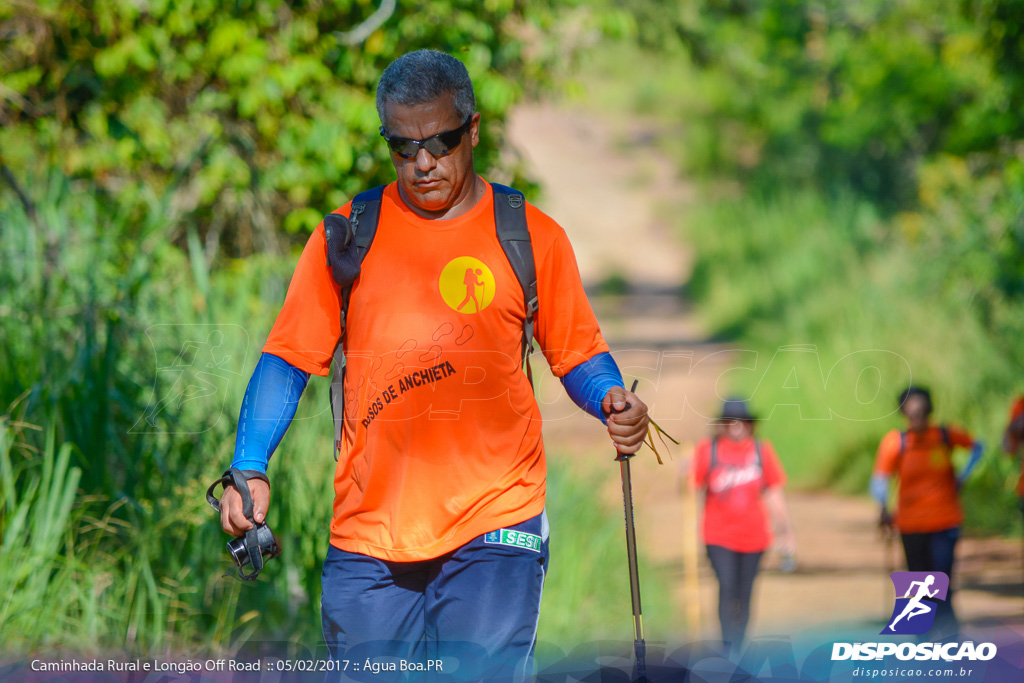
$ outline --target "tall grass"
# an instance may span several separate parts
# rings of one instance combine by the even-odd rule
[[[58,645],[83,649],[117,648],[137,654],[177,650],[233,651],[258,632],[264,639],[314,643],[320,639],[314,586],[319,584],[319,562],[310,539],[323,539],[330,513],[330,495],[311,495],[314,484],[327,492],[331,476],[328,418],[318,415],[323,430],[294,430],[281,449],[289,468],[272,465],[276,495],[270,512],[289,550],[259,584],[242,586],[220,576],[227,568],[226,539],[202,494],[231,460],[238,403],[273,315],[271,302],[282,300],[291,266],[284,260],[257,258],[212,270],[201,249],[174,247],[178,227],[164,219],[164,207],[154,199],[152,215],[136,225],[107,212],[101,200],[56,175],[37,184],[40,224],[34,224],[17,203],[5,201],[0,212],[5,238],[0,246],[0,354],[0,405],[12,406],[4,430],[3,500],[0,516],[4,568],[3,586],[12,588],[0,616],[0,644],[10,649]],[[314,382],[306,403],[326,404],[323,385]],[[11,425],[41,425],[39,431]]]
[[[7,419],[0,419],[0,479],[3,485],[3,504],[4,522],[0,548],[0,621],[15,637],[33,641],[45,638],[50,628],[64,616],[59,606],[74,584],[74,554],[62,556],[58,553],[70,539],[72,507],[81,475],[81,469],[69,466],[71,447],[68,443],[57,449],[52,429],[47,433],[43,452],[36,462],[12,457],[16,432]],[[36,604],[41,604],[48,613],[41,619]]]

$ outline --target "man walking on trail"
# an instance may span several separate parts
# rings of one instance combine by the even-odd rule
[[[344,421],[338,451],[330,542],[323,570],[322,624],[325,639],[334,659],[389,656],[417,665],[444,657],[459,662],[454,678],[524,677],[529,674],[548,553],[548,525],[544,510],[546,467],[539,410],[521,365],[526,307],[522,288],[496,235],[496,205],[503,200],[525,212],[537,282],[536,337],[553,371],[576,403],[606,423],[610,440],[623,453],[637,452],[647,431],[647,407],[624,387],[583,290],[565,231],[538,209],[500,192],[474,172],[473,157],[481,123],[468,73],[458,59],[426,49],[396,59],[383,73],[377,91],[377,108],[398,180],[383,188],[375,237],[349,293],[345,331]],[[243,401],[233,468],[263,472],[291,417],[310,374],[327,375],[341,334],[339,289],[325,260],[325,229],[322,223],[310,237]],[[463,311],[445,266],[461,267],[473,262],[473,288],[487,282],[487,299]],[[233,488],[223,496],[222,527],[237,536],[250,527]],[[268,510],[269,487],[259,479],[251,479],[257,522]],[[351,203],[335,211],[349,217]]]
[[[482,275],[482,269],[477,269],[467,268],[464,278],[464,283],[466,286],[466,294],[465,298],[459,305],[456,310],[461,311],[466,304],[471,300],[474,302],[474,312],[480,312],[480,305],[476,295],[476,286],[485,286],[485,283],[479,280],[478,276]]]
[[[881,441],[870,488],[872,496],[880,503],[880,524],[887,529],[894,524],[900,532],[909,572],[944,572],[951,580],[946,599],[936,603],[936,625],[951,634],[959,630],[952,603],[952,580],[955,550],[963,517],[959,497],[960,489],[981,457],[983,445],[964,430],[951,426],[931,424],[932,403],[930,394],[925,388],[910,386],[899,395],[899,405],[908,423],[907,430],[891,430]],[[952,456],[954,447],[971,448],[969,460],[958,475],[955,470]],[[889,481],[894,475],[898,478],[897,514],[893,517],[888,510]]]

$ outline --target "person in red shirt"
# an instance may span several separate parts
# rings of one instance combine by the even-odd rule
[[[1012,404],[1003,438],[1003,447],[1005,452],[1015,457],[1021,457],[1024,445],[1024,396],[1020,396]],[[1016,488],[1020,510],[1024,515],[1024,458],[1022,458],[1022,473],[1018,480]]]
[[[762,556],[772,543],[769,521],[773,521],[779,536],[778,547],[789,558],[796,552],[796,543],[782,491],[787,477],[771,443],[754,438],[755,417],[750,413],[744,400],[730,399],[723,404],[716,435],[697,444],[691,461],[692,485],[704,493],[703,535],[708,556],[719,583],[719,601],[718,610],[723,643],[727,650],[738,652],[744,640],[749,619],[752,590]]]
[[[398,178],[381,191],[376,234],[352,283],[342,338],[340,288],[328,263],[324,222],[317,226],[302,253],[286,297],[243,400],[232,468],[248,474],[256,523],[263,521],[271,492],[264,473],[310,375],[328,375],[339,339],[344,349],[344,425],[336,449],[333,516],[323,574],[321,612],[324,636],[334,660],[393,657],[415,666],[445,658],[460,679],[523,678],[529,674],[548,555],[548,526],[545,511],[546,464],[539,409],[521,360],[527,306],[523,290],[496,234],[496,189],[474,172],[473,149],[479,143],[481,119],[467,70],[457,58],[422,49],[398,58],[383,72],[376,94],[381,131]],[[499,199],[524,210],[536,275],[535,336],[551,368],[576,403],[606,424],[610,441],[621,453],[636,453],[648,429],[647,407],[623,383],[586,297],[565,231],[537,208],[505,193]],[[237,491],[229,485],[222,498],[222,528],[236,537],[251,528]],[[352,203],[333,211],[351,219]]]
[[[879,448],[871,484],[871,494],[880,504],[880,524],[884,527],[895,525],[901,535],[908,571],[917,572],[941,571],[950,577],[950,585],[946,599],[937,603],[935,625],[954,634],[958,627],[952,603],[954,556],[963,516],[959,498],[960,489],[979,460],[984,446],[959,427],[932,425],[930,418],[933,409],[930,392],[922,387],[910,386],[899,395],[899,406],[907,421],[907,430],[892,430],[884,436]],[[971,448],[970,459],[959,475],[955,471],[952,454],[955,447]],[[896,515],[888,512],[889,481],[894,476],[899,478]]]

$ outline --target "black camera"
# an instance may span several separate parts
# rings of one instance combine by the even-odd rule
[[[250,489],[247,483],[249,479],[258,478],[270,484],[265,474],[254,470],[242,470],[232,468],[210,486],[206,495],[208,502],[215,511],[220,511],[220,501],[214,496],[214,491],[219,484],[224,487],[231,485],[235,487],[242,499],[244,516],[254,525],[241,537],[233,539],[227,543],[229,552],[235,563],[238,578],[248,581],[255,580],[263,568],[266,561],[279,555],[281,550],[272,532],[266,523],[256,523],[253,514],[253,503]],[[250,564],[253,569],[247,574],[241,569]],[[230,575],[230,571],[224,575]]]
[[[240,569],[253,561],[251,558],[253,551],[259,552],[262,556],[264,562],[280,554],[280,548],[272,532],[266,523],[257,523],[254,529],[256,542],[254,547],[250,547],[249,535],[232,539],[227,544],[230,554]]]

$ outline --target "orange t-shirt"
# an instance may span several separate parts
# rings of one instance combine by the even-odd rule
[[[1024,414],[1024,396],[1017,398],[1012,405],[1009,416],[1008,424],[1012,423]],[[1018,496],[1024,497],[1024,457],[1022,457],[1022,472],[1017,484],[1016,491]],[[1018,442],[1015,449],[1020,450],[1020,445]]]
[[[377,232],[351,292],[346,331],[345,416],[341,452],[336,470],[331,542],[340,549],[392,561],[417,561],[442,556],[483,533],[521,522],[540,513],[544,507],[546,466],[541,436],[541,418],[530,383],[521,368],[522,320],[526,312],[522,290],[496,236],[492,188],[468,213],[450,220],[424,220],[405,206],[394,182],[384,189]],[[530,204],[525,205],[537,273],[539,306],[534,333],[555,375],[560,377],[582,362],[608,349],[583,289],[572,249],[562,228]],[[301,256],[283,306],[263,350],[315,375],[327,376],[340,331],[340,298],[327,261],[323,223],[311,236]],[[348,215],[350,204],[335,211]]]
[[[718,438],[715,468],[710,472],[711,456],[711,439],[704,439],[696,445],[691,463],[692,484],[699,489],[706,489],[703,524],[703,534],[706,545],[718,545],[737,552],[760,552],[767,549],[771,541],[769,521],[762,498],[763,489],[785,485],[785,472],[769,441],[761,440],[761,463],[758,467],[754,439],[751,437],[738,442],[725,438]]]
[[[874,473],[899,478],[896,525],[901,532],[914,533],[933,532],[959,526],[963,518],[950,451],[943,439],[942,428],[930,425],[921,435],[907,430],[905,446],[901,455],[901,430],[891,430],[880,443]],[[973,447],[975,441],[967,432],[955,427],[947,427],[950,446]]]

